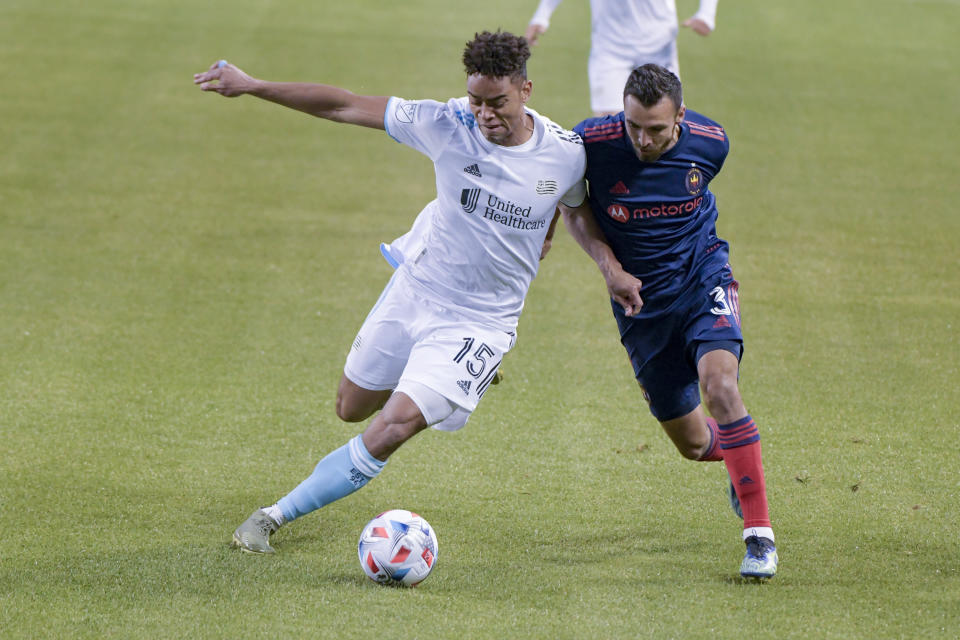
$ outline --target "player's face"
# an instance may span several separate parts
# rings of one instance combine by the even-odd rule
[[[637,156],[644,162],[654,162],[677,142],[679,131],[679,124],[683,119],[685,108],[682,104],[678,110],[670,98],[665,96],[651,107],[645,107],[635,96],[627,95],[624,101],[624,117],[627,131]]]
[[[532,84],[529,80],[518,81],[506,76],[495,78],[478,74],[471,74],[467,80],[467,91],[472,112],[484,137],[491,142],[505,146],[519,145],[529,139],[532,129],[532,123],[528,121],[524,106],[530,95]]]

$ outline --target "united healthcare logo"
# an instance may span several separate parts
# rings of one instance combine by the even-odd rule
[[[523,206],[514,202],[502,199],[494,194],[487,194],[484,204],[480,205],[479,200],[482,190],[478,188],[461,189],[460,203],[465,213],[474,213],[476,210],[482,219],[520,231],[532,231],[545,228],[546,220],[542,218],[532,218],[533,209],[532,205]]]
[[[477,204],[481,190],[478,187],[473,189],[463,189],[461,193],[461,204],[464,210],[468,213],[473,213],[476,209]]]

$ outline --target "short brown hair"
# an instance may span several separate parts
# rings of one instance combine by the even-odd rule
[[[530,55],[530,49],[525,38],[516,36],[511,33],[498,30],[496,33],[485,31],[475,34],[475,38],[467,43],[463,55],[464,67],[468,75],[478,74],[494,78],[505,77],[526,80],[526,62]]]
[[[623,93],[624,97],[632,95],[645,107],[649,108],[656,104],[665,96],[670,98],[678,111],[683,102],[682,86],[678,77],[667,69],[659,65],[648,63],[634,69],[627,80]]]

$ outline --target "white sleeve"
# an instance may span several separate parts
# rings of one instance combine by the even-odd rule
[[[462,120],[464,116],[456,111],[454,101],[445,104],[431,100],[407,100],[396,97],[391,97],[385,110],[384,125],[386,132],[397,141],[415,149],[434,160],[440,155],[456,128],[458,116]]]
[[[586,196],[586,181],[582,178],[576,183],[561,197],[560,202],[566,206],[574,208],[580,205],[584,200]]]
[[[542,25],[545,27],[549,27],[550,18],[553,12],[560,3],[561,5],[562,0],[541,0],[533,16],[530,21],[530,24],[535,24]]]
[[[697,12],[693,17],[702,20],[711,30],[711,31],[715,29],[715,25],[718,0],[700,0],[699,8]]]

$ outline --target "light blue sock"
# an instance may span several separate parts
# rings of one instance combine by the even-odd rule
[[[350,494],[364,486],[381,471],[386,462],[378,460],[369,453],[363,443],[361,435],[357,435],[345,445],[329,454],[318,463],[311,475],[277,503],[282,511],[286,522],[293,520]]]

